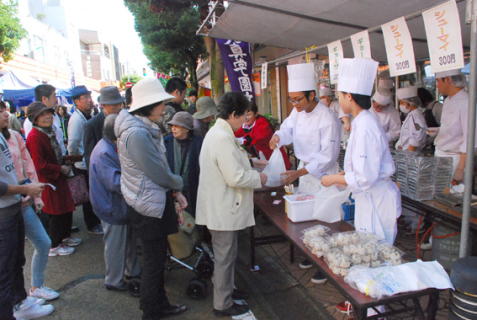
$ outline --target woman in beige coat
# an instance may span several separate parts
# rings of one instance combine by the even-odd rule
[[[231,316],[245,313],[249,310],[248,306],[235,304],[233,299],[247,299],[247,294],[234,289],[234,269],[238,248],[238,231],[255,225],[253,214],[253,189],[261,187],[267,181],[267,176],[252,169],[252,164],[258,167],[266,166],[267,161],[255,160],[251,162],[235,137],[234,132],[241,128],[249,108],[249,101],[243,94],[235,92],[230,92],[221,97],[218,106],[217,122],[209,131],[204,140],[199,160],[201,169],[199,181],[196,214],[196,223],[200,225],[206,225],[212,235],[212,241],[215,259],[214,284],[214,313],[218,316]]]

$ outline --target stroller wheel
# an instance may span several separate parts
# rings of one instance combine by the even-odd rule
[[[193,299],[201,299],[205,298],[207,290],[207,286],[206,282],[198,278],[194,278],[187,283],[186,288],[186,292],[187,296]]]
[[[203,278],[208,279],[213,275],[214,270],[214,266],[213,262],[207,260],[203,260],[198,264],[197,269],[199,273]]]

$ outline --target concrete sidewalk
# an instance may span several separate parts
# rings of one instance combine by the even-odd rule
[[[49,257],[44,285],[60,292],[60,298],[51,302],[55,307],[54,313],[44,319],[58,320],[123,319],[141,319],[141,312],[139,308],[139,299],[134,298],[127,293],[107,291],[104,286],[104,275],[105,271],[102,236],[86,233],[81,210],[77,210],[74,215],[74,224],[82,230],[72,236],[83,239],[83,243],[77,247],[74,255],[59,257]],[[239,256],[236,269],[236,283],[237,287],[250,293],[250,298],[247,302],[254,314],[241,318],[262,320],[269,319],[291,320],[304,319],[333,319],[324,306],[313,298],[312,294],[284,268],[276,259],[260,248],[257,249],[257,260],[261,268],[260,273],[251,273],[248,266],[249,253],[248,240],[248,232],[242,232],[240,236]],[[180,303],[188,306],[189,311],[170,319],[213,319],[212,288],[212,281],[207,279],[208,287],[207,297],[202,300],[192,300],[185,295],[185,288],[188,281],[196,276],[188,269],[180,269],[165,273],[166,289],[170,302],[174,304]],[[27,262],[24,270],[26,289],[29,290],[31,261],[33,253],[32,245],[26,240],[25,254]],[[195,257],[190,258],[195,262]]]

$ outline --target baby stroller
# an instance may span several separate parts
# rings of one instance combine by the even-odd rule
[[[207,291],[207,282],[204,280],[212,278],[214,270],[214,264],[208,253],[202,249],[199,245],[201,241],[199,234],[195,225],[195,223],[187,228],[187,222],[185,227],[181,226],[178,233],[168,236],[168,249],[166,270],[171,271],[175,269],[187,268],[195,273],[196,277],[188,281],[186,288],[186,295],[193,299],[202,299],[206,297]],[[192,255],[198,256],[195,263],[188,264],[182,260],[192,257]]]

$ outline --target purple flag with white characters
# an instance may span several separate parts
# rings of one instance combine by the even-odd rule
[[[233,92],[242,92],[252,102],[255,98],[254,90],[252,80],[252,60],[249,43],[222,39],[216,39],[218,45],[231,87]]]

